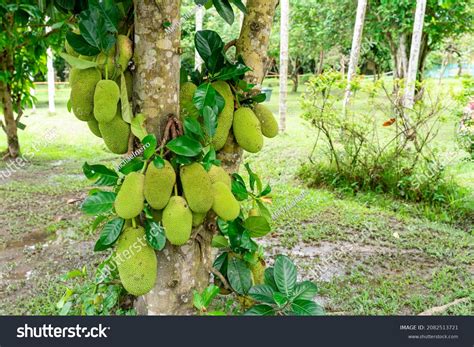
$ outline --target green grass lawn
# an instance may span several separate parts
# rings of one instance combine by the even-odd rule
[[[426,206],[413,204],[373,193],[361,193],[354,196],[324,189],[309,189],[295,177],[301,164],[307,161],[314,144],[315,131],[300,117],[300,100],[302,93],[289,94],[287,130],[274,139],[267,139],[264,150],[257,154],[246,154],[245,159],[273,188],[273,213],[293,205],[287,213],[281,214],[275,222],[275,232],[263,240],[269,264],[278,253],[286,254],[294,259],[303,278],[315,281],[320,289],[320,299],[329,313],[360,314],[417,314],[431,307],[446,304],[458,298],[471,298],[468,302],[453,307],[445,314],[473,314],[474,235],[469,221],[456,221]],[[23,153],[34,153],[30,164],[0,183],[0,197],[2,204],[0,239],[0,314],[52,314],[56,312],[55,305],[65,289],[58,277],[69,270],[87,265],[91,270],[103,255],[93,254],[92,247],[97,236],[89,232],[90,219],[82,215],[78,209],[79,201],[86,196],[89,182],[83,177],[81,167],[84,161],[113,165],[121,159],[107,151],[103,143],[89,132],[86,124],[76,120],[65,108],[69,92],[66,88],[57,91],[57,114],[48,115],[45,89],[38,88],[39,105],[35,114],[28,111],[24,122],[28,127],[19,133]],[[452,164],[450,171],[456,181],[467,189],[474,190],[474,165],[467,161]],[[438,138],[449,147],[454,144],[455,117],[447,117]],[[273,96],[269,106],[274,112],[278,112],[278,80],[269,80],[265,84],[273,87]],[[448,80],[445,88],[457,88],[457,80]],[[46,134],[55,134],[54,141],[45,141]],[[6,143],[3,133],[0,137],[0,151]],[[356,101],[358,107],[363,108],[363,101]],[[6,167],[2,162],[0,170]]]

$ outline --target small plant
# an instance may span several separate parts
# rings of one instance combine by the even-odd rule
[[[209,308],[213,301],[219,293],[220,289],[214,285],[210,285],[201,293],[194,291],[193,300],[193,304],[196,309],[199,313],[199,315],[210,316],[222,316],[226,313],[222,311],[209,311]]]

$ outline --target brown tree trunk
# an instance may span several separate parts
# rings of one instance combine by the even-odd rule
[[[5,154],[6,159],[10,158],[12,159],[17,158],[20,154],[20,146],[18,138],[17,127],[16,121],[14,115],[12,99],[11,94],[11,90],[9,86],[1,82],[0,86],[0,90],[2,98],[3,111],[5,123],[3,128],[7,136],[7,142],[8,146],[7,151]]]

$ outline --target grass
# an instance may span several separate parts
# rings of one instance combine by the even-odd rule
[[[315,132],[299,117],[301,92],[289,94],[289,108],[286,131],[275,139],[268,139],[263,151],[257,154],[246,154],[245,159],[273,188],[273,212],[283,211],[275,221],[275,232],[263,240],[269,265],[276,254],[282,253],[291,256],[297,264],[302,278],[316,281],[320,289],[320,298],[329,313],[343,312],[347,314],[417,314],[434,306],[440,306],[462,297],[471,297],[471,301],[451,308],[446,314],[474,314],[473,297],[474,230],[469,221],[455,220],[427,206],[406,202],[370,192],[352,195],[332,190],[308,188],[295,177],[299,167],[307,161],[314,144]],[[34,153],[28,165],[12,174],[10,178],[0,181],[0,197],[2,203],[0,247],[0,314],[55,314],[55,304],[65,291],[59,276],[72,269],[95,264],[102,258],[91,251],[96,237],[89,232],[90,219],[80,213],[77,202],[86,195],[89,182],[80,174],[83,161],[112,165],[118,163],[119,158],[106,151],[101,141],[90,133],[86,124],[78,121],[66,111],[67,89],[58,90],[57,114],[48,115],[45,90],[38,88],[39,104],[35,115],[29,111],[24,121],[27,127],[20,135],[23,153]],[[470,191],[474,191],[474,163],[456,162],[448,168],[454,180]],[[448,117],[439,136],[447,149],[454,145],[454,117]],[[270,80],[265,83],[273,87],[273,98],[268,105],[276,114],[278,110],[278,81]],[[53,141],[45,141],[45,135],[52,132],[56,135]],[[449,88],[458,88],[457,81],[448,80]],[[0,134],[0,151],[6,138]],[[6,163],[0,163],[0,171],[6,168]],[[357,101],[357,107],[363,108],[363,102]]]

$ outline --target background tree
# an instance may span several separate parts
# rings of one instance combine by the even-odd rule
[[[287,103],[288,74],[288,55],[289,33],[289,0],[282,0],[280,4],[281,11],[280,28],[280,97],[279,111],[280,121],[280,130],[284,131],[286,127]]]

